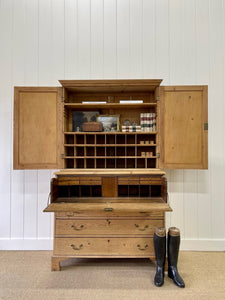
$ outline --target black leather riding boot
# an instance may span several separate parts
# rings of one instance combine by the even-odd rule
[[[174,227],[170,227],[168,231],[168,243],[167,247],[168,255],[168,277],[172,279],[177,286],[184,288],[185,286],[185,284],[183,280],[179,274],[177,268],[177,264],[179,251],[180,239],[180,231],[178,228]]]
[[[154,245],[156,261],[157,264],[155,277],[154,280],[155,285],[159,287],[163,285],[164,281],[164,269],[165,265],[166,249],[166,232],[165,228],[156,228],[153,239],[154,241]]]

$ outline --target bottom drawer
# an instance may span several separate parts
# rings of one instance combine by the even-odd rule
[[[153,238],[119,238],[114,238],[54,238],[54,255],[82,256],[140,256],[144,257],[153,256],[154,254]]]

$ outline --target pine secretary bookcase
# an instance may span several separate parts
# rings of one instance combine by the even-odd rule
[[[139,79],[137,80],[60,80],[61,87],[14,87],[14,169],[60,169],[51,180],[49,202],[44,212],[54,212],[54,243],[52,261],[52,270],[60,270],[60,262],[71,257],[147,257],[154,260],[153,236],[155,228],[165,226],[165,211],[172,211],[167,199],[167,187],[165,169],[208,169],[208,145],[207,86],[161,86],[161,80]],[[73,124],[74,112],[96,112],[105,116],[119,116],[119,131],[75,131]],[[152,131],[123,132],[122,127],[128,120],[132,124],[140,124],[140,117],[144,114],[156,115],[156,125]]]

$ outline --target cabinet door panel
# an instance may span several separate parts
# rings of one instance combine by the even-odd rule
[[[14,96],[14,169],[49,169],[62,168],[62,161],[61,157],[63,144],[62,115],[63,112],[61,98],[61,88],[37,87],[15,87]]]
[[[207,86],[171,86],[169,87],[163,86],[160,91],[160,168],[171,169],[207,169],[208,165],[208,131],[204,124],[208,122],[207,115]]]

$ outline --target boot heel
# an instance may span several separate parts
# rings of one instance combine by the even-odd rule
[[[168,268],[168,277],[172,279],[173,279],[173,277],[172,273]]]

